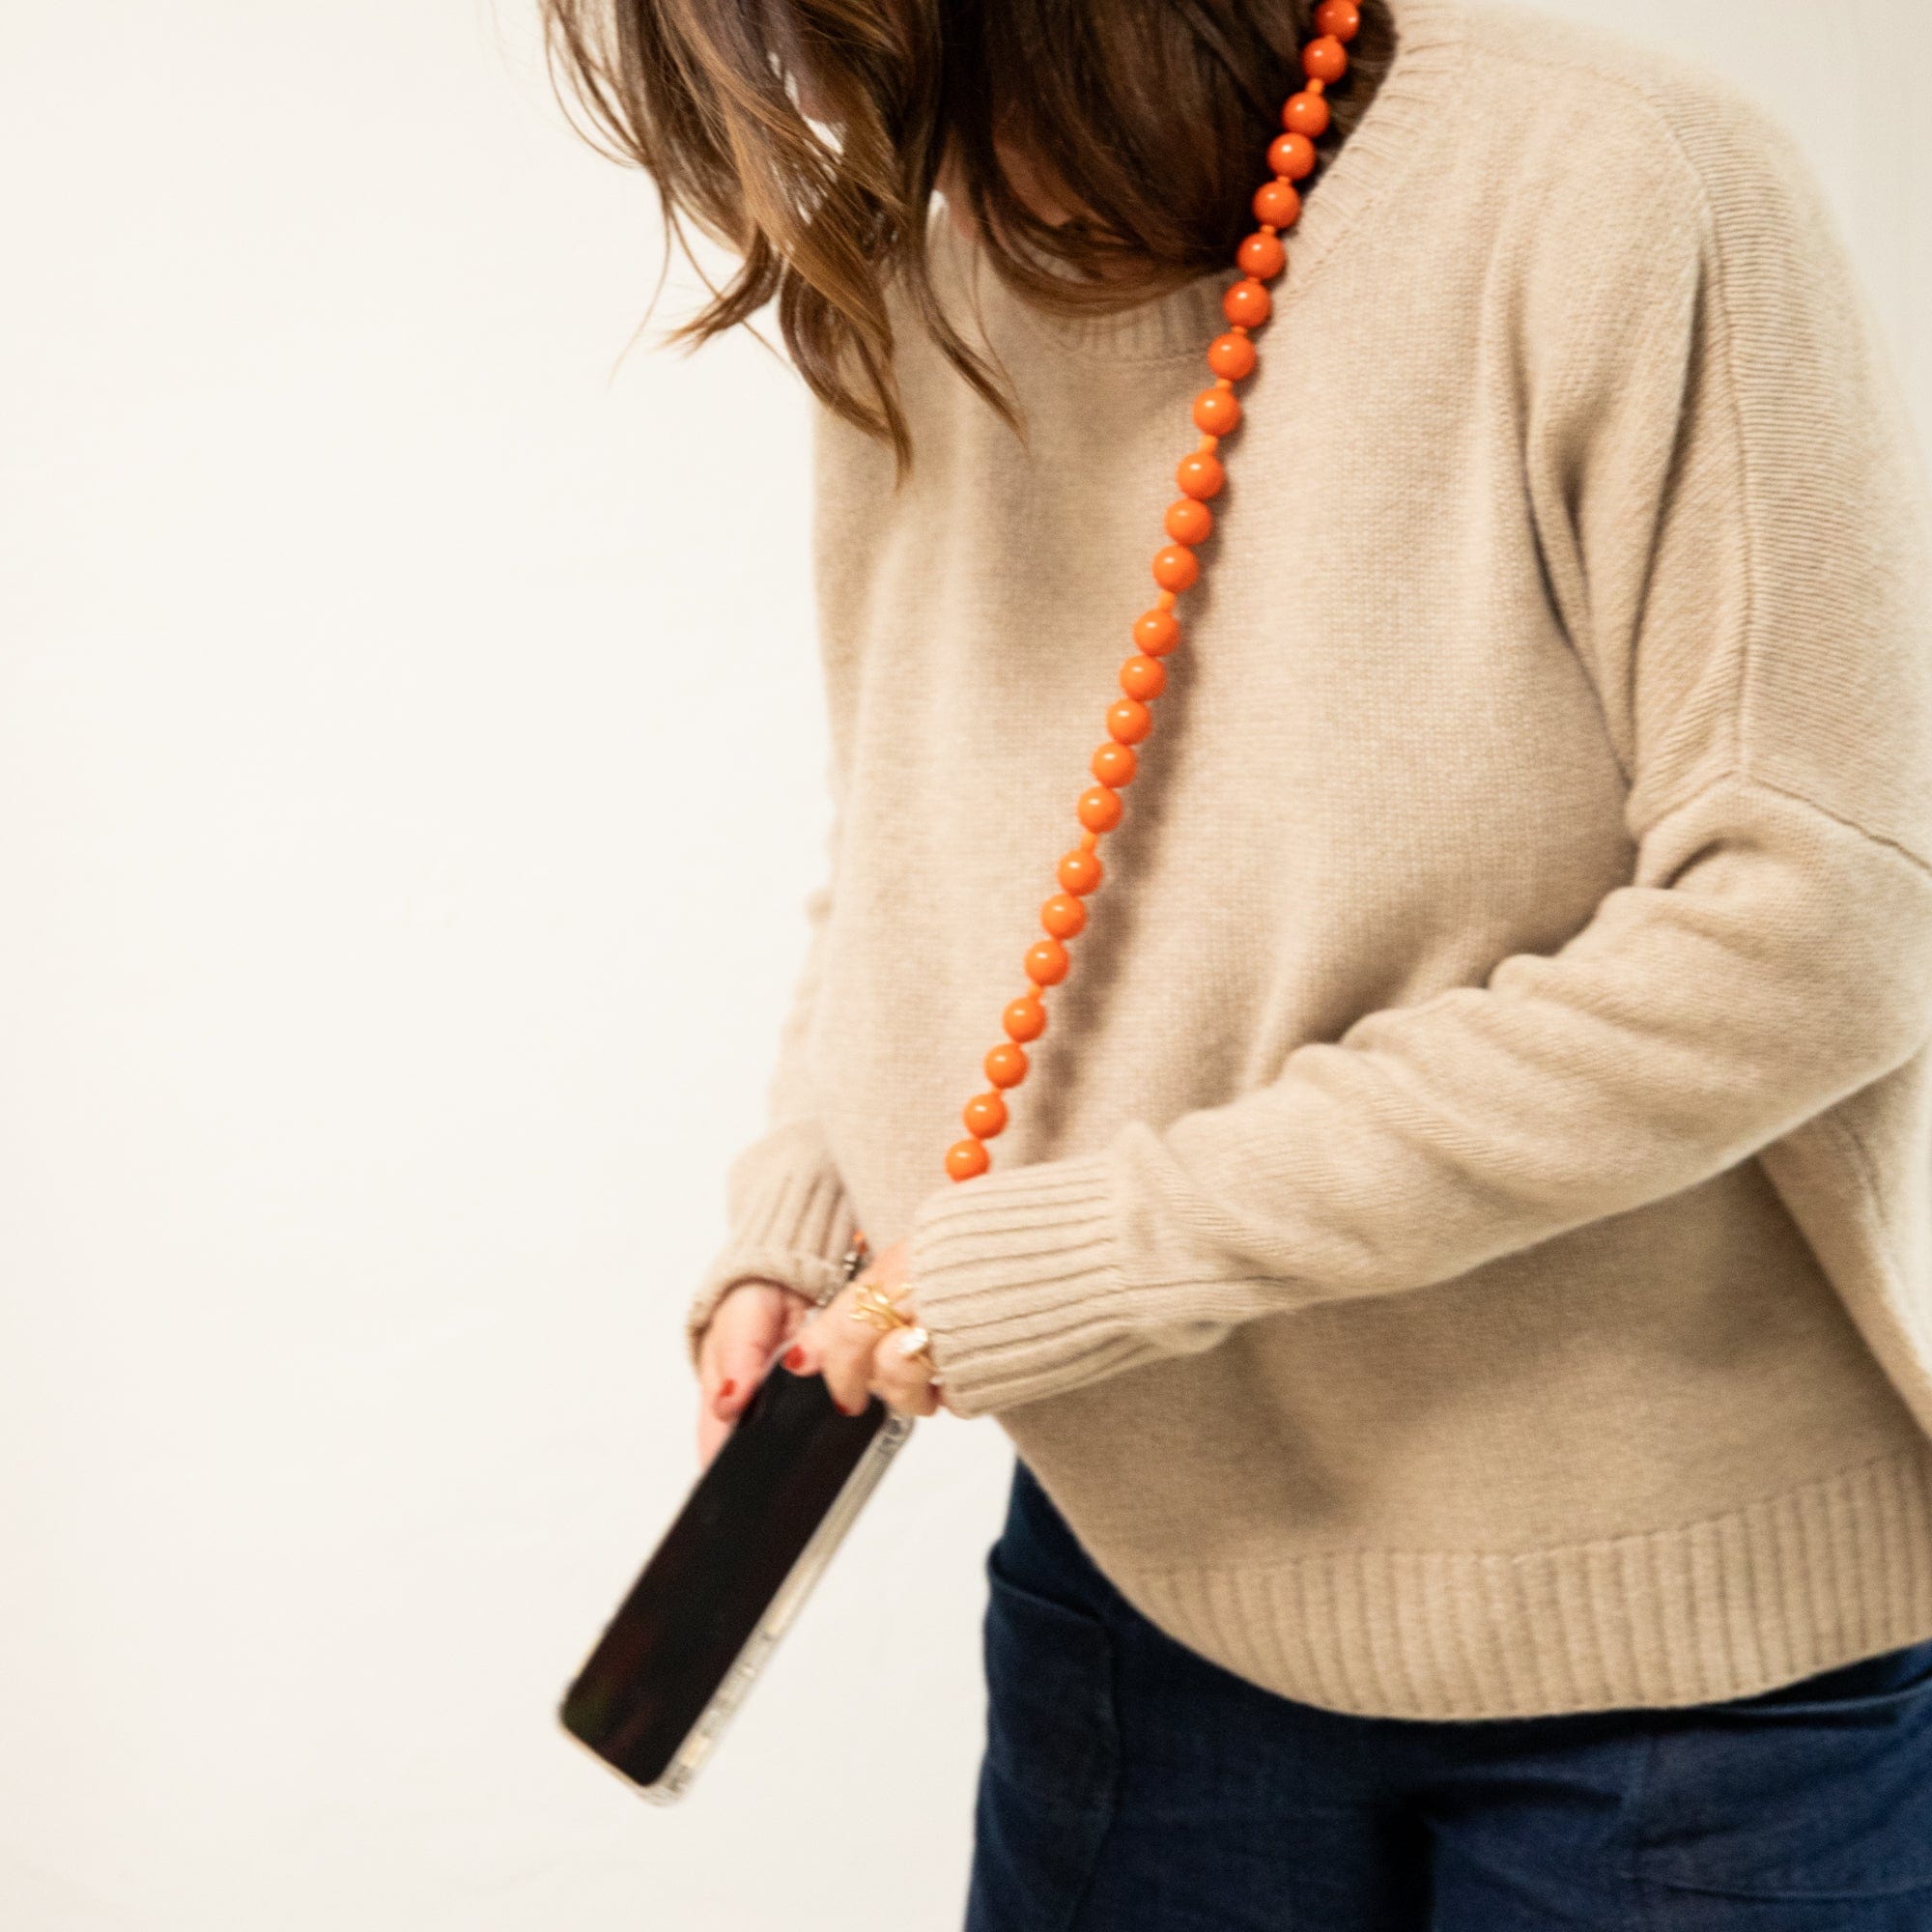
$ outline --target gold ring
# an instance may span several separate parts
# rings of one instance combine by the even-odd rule
[[[868,1283],[858,1290],[848,1313],[853,1320],[867,1323],[883,1331],[895,1326],[911,1326],[910,1319],[901,1312],[896,1301],[891,1298],[875,1284]]]
[[[930,1354],[927,1331],[904,1313],[899,1304],[875,1284],[868,1283],[858,1289],[847,1314],[854,1320],[886,1331],[896,1327],[919,1339],[902,1347],[906,1359],[921,1358],[929,1371],[928,1380],[933,1386],[941,1385],[941,1378]]]

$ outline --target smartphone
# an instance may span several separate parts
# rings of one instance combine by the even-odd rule
[[[856,1417],[839,1411],[822,1377],[780,1369],[778,1350],[748,1405],[696,1481],[562,1701],[559,1715],[564,1730],[655,1803],[669,1804],[682,1796],[917,1419],[873,1397]]]

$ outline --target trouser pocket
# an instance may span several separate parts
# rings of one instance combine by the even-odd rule
[[[1925,1892],[1912,1925],[1932,1925],[1932,1641],[1887,1653],[1747,1698],[1658,1714],[1640,1803],[1636,1874],[1660,1890],[1742,1900],[1873,1902]],[[1847,1916],[1816,1922],[1850,1927],[1874,1921]]]
[[[982,1629],[988,1721],[976,1807],[976,1836],[967,1919],[968,1932],[1065,1932],[1073,1923],[1100,1855],[1117,1798],[1120,1769],[1112,1636],[1105,1623],[1090,1610],[1019,1582],[996,1543],[985,1561],[989,1589]]]

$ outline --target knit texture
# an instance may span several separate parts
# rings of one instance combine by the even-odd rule
[[[1028,417],[1017,441],[906,319],[896,350],[917,468],[895,495],[889,452],[825,412],[817,419],[814,543],[833,762],[833,859],[774,1079],[771,1125],[731,1169],[731,1237],[686,1312],[694,1345],[719,1292],[751,1274],[820,1291],[856,1221],[876,1247],[909,1236],[913,1293],[956,1411],[995,1417],[1122,1594],[1176,1638],[1263,1687],[1338,1711],[1442,1719],[1731,1698],[1932,1634],[1932,497],[1878,328],[1800,149],[1764,108],[1702,69],[1502,0],[1395,0],[1396,62],[1357,129],[1312,185],[1229,457],[1231,479],[1098,892],[986,1175],[953,1184],[939,1164],[1013,995],[1138,611],[1228,273],[1113,317],[1065,321],[1030,309],[939,212],[931,231],[942,300],[1001,361]]]

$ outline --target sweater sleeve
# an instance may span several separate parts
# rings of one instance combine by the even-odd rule
[[[1520,304],[1523,480],[1554,610],[1596,693],[1626,778],[1632,870],[1555,952],[1500,956],[1482,980],[1358,1017],[1337,1037],[1297,1046],[1267,1084],[1159,1126],[1132,1121],[1099,1149],[944,1186],[918,1204],[910,1236],[912,1291],[955,1411],[994,1411],[1215,1344],[1241,1322],[1324,1301],[1421,1290],[1594,1220],[1641,1208],[1715,1176],[1900,1065],[1932,1037],[1932,600],[1924,472],[1881,335],[1801,154],[1774,123],[1742,115],[1684,156],[1675,225],[1650,210],[1581,282],[1531,284]]]
[[[767,1091],[765,1129],[734,1156],[725,1176],[727,1238],[703,1271],[684,1312],[686,1350],[695,1369],[703,1332],[719,1300],[732,1286],[749,1279],[770,1280],[815,1300],[838,1283],[840,1258],[852,1239],[854,1213],[816,1115],[810,1072],[809,1036],[819,980],[825,927],[833,900],[838,831],[836,821],[828,840],[833,859],[828,877],[805,898],[809,940],[781,1034]]]

